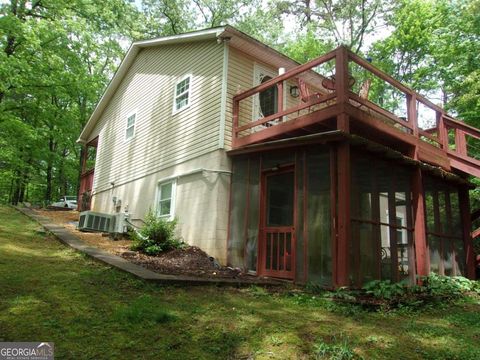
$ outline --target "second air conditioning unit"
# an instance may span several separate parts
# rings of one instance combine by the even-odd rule
[[[113,220],[112,225],[110,231],[111,233],[122,234],[127,232],[127,225],[128,227],[127,221],[129,218],[129,214],[127,213],[118,213],[113,215]]]

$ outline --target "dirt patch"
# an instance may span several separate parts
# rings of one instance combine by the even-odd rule
[[[136,252],[122,254],[123,257],[137,264],[145,267],[154,271],[166,274],[189,275],[205,277],[235,278],[241,276],[249,276],[243,274],[238,270],[221,266],[198,247],[190,246],[184,249],[178,249],[172,250],[162,253],[157,256],[150,256]]]
[[[85,242],[93,247],[97,247],[116,255],[120,256],[136,264],[147,268],[153,271],[164,274],[181,275],[187,275],[201,277],[230,278],[251,278],[252,276],[241,273],[240,270],[221,266],[207,254],[199,248],[194,246],[189,246],[183,249],[178,249],[172,250],[162,253],[157,256],[150,256],[136,252],[130,250],[131,240],[119,240],[115,241],[110,238],[99,233],[94,233],[82,232],[76,229],[79,217],[79,212],[71,211],[33,210],[40,215],[50,219],[55,223],[63,226]]]

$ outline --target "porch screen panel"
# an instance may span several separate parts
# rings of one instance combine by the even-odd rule
[[[304,282],[305,278],[305,254],[304,231],[304,181],[305,177],[304,158],[304,151],[296,151],[295,175],[296,179],[296,221],[295,236],[296,252],[295,277],[298,282]]]
[[[228,258],[230,266],[242,268],[244,267],[245,233],[245,221],[247,206],[248,171],[249,163],[249,159],[245,157],[243,158],[235,158],[233,161],[233,168],[231,192],[230,213],[230,224],[228,246]]]
[[[411,193],[410,186],[411,172],[408,168],[367,155],[356,153],[352,157],[351,220],[350,267],[350,276],[352,284],[359,286],[373,280],[390,280],[396,282],[406,279],[413,281],[413,237]]]
[[[442,179],[426,176],[424,185],[425,189],[425,204],[428,246],[430,258],[430,271],[440,275],[453,276],[465,274],[465,257],[463,239],[463,231],[461,217],[459,207],[459,195],[458,188]]]
[[[249,186],[248,190],[249,198],[248,203],[247,232],[245,255],[246,255],[245,264],[247,270],[256,271],[257,265],[258,234],[259,230],[258,226],[259,222],[260,194],[260,158],[256,156],[250,158],[249,173]]]
[[[331,230],[330,189],[330,153],[326,150],[321,152],[313,153],[309,151],[306,157],[307,179],[306,213],[307,221],[307,263],[308,281],[324,285],[331,285],[332,281],[332,253]]]

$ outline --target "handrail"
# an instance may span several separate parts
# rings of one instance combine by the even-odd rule
[[[332,99],[339,106],[340,112],[344,108],[343,104],[355,102],[359,104],[360,108],[373,112],[393,123],[398,124],[410,134],[421,141],[434,142],[432,145],[442,150],[446,156],[453,155],[466,159],[471,158],[468,154],[468,145],[467,136],[480,140],[480,130],[462,122],[445,113],[445,110],[412,89],[408,87],[344,47],[340,47],[311,61],[293,68],[278,76],[254,87],[233,96],[233,139],[235,148],[235,141],[238,137],[253,135],[245,131],[276,120],[293,121],[288,115],[306,109],[310,109],[315,105],[327,102],[327,106],[333,105],[333,101],[328,103]],[[351,62],[355,63],[372,74],[394,87],[405,95],[407,108],[407,119],[401,118],[371,101],[359,96],[350,90],[348,84],[349,69],[347,65]],[[315,67],[333,59],[335,63],[335,90],[310,102],[300,104],[287,108],[287,104],[283,102],[284,86],[284,81],[293,79],[303,73],[311,71]],[[274,86],[278,86],[278,107],[276,113],[253,121],[248,120],[248,111],[241,116],[247,116],[247,123],[239,124],[240,110],[240,102]],[[436,113],[436,123],[432,128],[424,129],[419,126],[418,117],[419,103]],[[272,124],[258,131],[269,131],[277,137],[282,130],[275,131],[270,129],[278,124]],[[450,149],[449,133],[452,129],[454,133],[455,148]],[[348,132],[348,125],[343,129]],[[254,139],[264,139],[258,136]],[[472,159],[472,164],[477,164]],[[242,144],[248,143],[243,140]]]
[[[299,66],[287,71],[283,74],[278,76],[263,83],[248,90],[234,96],[233,99],[235,101],[239,101],[251,96],[257,93],[267,89],[277,84],[293,77],[312,68],[330,60],[334,58],[336,53],[335,54],[335,50],[324,55],[309,62]]]

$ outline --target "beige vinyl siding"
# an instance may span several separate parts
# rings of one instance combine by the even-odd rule
[[[223,46],[213,41],[167,45],[144,49],[140,51],[89,137],[91,139],[100,134],[94,184],[96,192],[110,188],[110,183],[122,184],[218,149],[221,93]],[[175,83],[186,74],[191,74],[189,106],[172,115]],[[136,110],[135,137],[125,142],[126,115]]]
[[[253,86],[254,59],[236,49],[231,47],[229,53],[228,75],[227,80],[226,116],[225,137],[225,145],[226,149],[231,149],[232,137],[232,112],[233,98],[239,89],[243,91],[247,90]],[[243,104],[245,101],[242,102],[242,106],[249,107]],[[250,111],[251,109],[251,101],[250,104]]]
[[[275,74],[278,73],[278,69],[271,65],[268,65],[244,53],[237,49],[231,47],[229,55],[227,93],[227,102],[226,107],[227,111],[225,133],[225,143],[226,149],[231,149],[233,116],[232,110],[233,102],[233,98],[236,94],[238,90],[245,91],[253,87],[254,73],[255,62],[264,68],[269,69]],[[239,125],[245,125],[252,121],[252,112],[253,106],[252,101],[253,97],[241,101],[240,106]],[[285,83],[284,92],[285,90],[285,104],[284,108],[287,109],[299,105],[301,101],[300,97],[294,98],[290,96],[290,86],[299,85],[294,81],[290,80]],[[297,112],[291,116],[298,117]],[[287,116],[284,120],[288,120]]]

